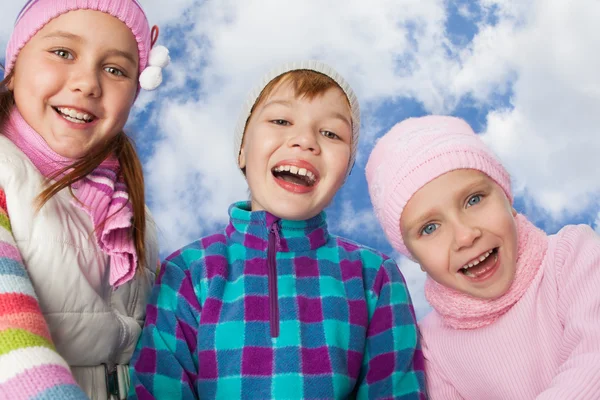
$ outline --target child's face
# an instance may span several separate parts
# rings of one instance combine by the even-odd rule
[[[352,131],[350,108],[345,94],[338,88],[332,88],[312,99],[297,98],[292,85],[284,82],[273,90],[269,97],[255,107],[247,126],[239,161],[240,168],[246,168],[246,176],[251,194],[252,211],[265,210],[281,218],[295,220],[303,220],[315,216],[327,206],[344,181],[348,166],[351,149]]]
[[[46,142],[53,150],[62,156],[77,159],[87,154],[98,145],[112,138],[122,130],[126,122],[137,91],[138,63],[138,50],[136,40],[127,26],[116,18],[99,11],[79,10],[66,13],[51,21],[33,37],[19,53],[14,70],[14,76],[8,86],[14,93],[16,105],[25,120]]]
[[[517,251],[516,213],[500,186],[480,171],[463,169],[447,173],[426,184],[409,200],[401,216],[400,227],[404,241],[410,252],[432,279],[445,286],[479,298],[491,299],[499,297],[509,289],[515,274]],[[465,269],[469,264],[473,267]]]

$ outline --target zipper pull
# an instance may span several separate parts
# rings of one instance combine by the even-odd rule
[[[280,228],[279,226],[280,220],[279,220],[272,222],[270,229],[270,233],[275,235],[276,242],[276,248],[279,248],[280,246]]]

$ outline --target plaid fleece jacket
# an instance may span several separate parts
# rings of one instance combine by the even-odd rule
[[[147,310],[145,326],[132,360],[130,398],[149,399],[236,399],[340,399],[355,395],[361,399],[425,399],[423,364],[413,307],[402,276],[394,261],[375,251],[328,233],[324,213],[305,221],[281,220],[265,212],[248,212],[249,203],[236,203],[230,209],[230,222],[223,233],[201,239],[174,253],[163,264]]]

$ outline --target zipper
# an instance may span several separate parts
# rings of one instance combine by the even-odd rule
[[[276,263],[277,247],[279,240],[278,224],[276,220],[271,226],[269,232],[267,258],[268,256],[268,276],[270,311],[270,325],[271,337],[275,338],[279,336],[279,312],[278,301],[277,278],[277,261]]]

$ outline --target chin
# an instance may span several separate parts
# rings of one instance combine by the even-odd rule
[[[63,157],[74,159],[78,159],[84,157],[88,152],[83,146],[71,143],[48,143],[49,147],[56,153]]]
[[[289,220],[293,220],[300,221],[309,219],[319,214],[319,211],[300,210],[294,209],[282,208],[284,209],[279,209],[269,210],[270,213],[282,219]]]

